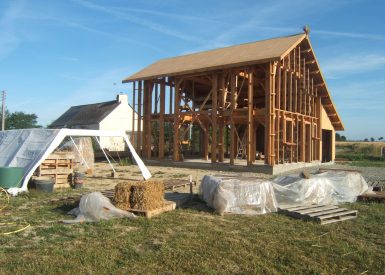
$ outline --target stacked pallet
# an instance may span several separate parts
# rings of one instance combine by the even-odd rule
[[[75,157],[72,152],[57,152],[48,156],[44,161],[38,168],[36,173],[38,177],[43,176],[53,177],[55,183],[54,188],[67,188],[71,186],[72,182],[72,178],[74,166],[74,161]]]

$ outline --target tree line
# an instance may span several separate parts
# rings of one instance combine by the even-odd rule
[[[42,128],[42,126],[38,124],[37,120],[38,118],[37,114],[31,113],[25,113],[21,111],[9,112],[7,109],[5,112],[5,130],[21,129],[38,128]],[[2,114],[0,111],[0,122],[2,119]]]
[[[336,133],[335,136],[335,140],[338,141],[347,141],[347,140],[346,136],[342,135],[341,135],[338,133]],[[369,138],[365,138],[363,141],[367,142],[369,141],[373,142],[376,141],[376,139],[373,137]],[[379,141],[383,141],[384,139],[384,137],[379,137],[377,140]]]

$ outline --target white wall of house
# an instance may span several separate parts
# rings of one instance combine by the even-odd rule
[[[124,131],[130,136],[132,129],[132,120],[133,114],[135,117],[134,130],[137,131],[137,121],[138,117],[130,105],[128,105],[128,96],[125,94],[118,94],[117,99],[120,103],[114,110],[99,123],[99,130],[117,130]],[[113,138],[106,137],[102,137],[100,141],[103,148],[106,148],[111,151],[125,151],[125,143],[123,138],[111,137]]]

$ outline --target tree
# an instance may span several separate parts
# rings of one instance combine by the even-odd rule
[[[367,142],[368,142],[368,138],[365,138],[364,141]]]
[[[30,114],[18,111],[11,113],[7,110],[6,112],[5,119],[5,130],[19,129],[36,128],[41,128],[42,126],[37,124],[37,115],[33,113]],[[0,115],[0,121],[1,119],[1,113]]]
[[[336,141],[345,141],[348,139],[346,137],[342,135],[342,136],[338,133],[336,133],[335,136]]]
[[[371,142],[374,142],[375,140],[372,136],[370,139]]]
[[[379,137],[378,140],[381,141],[385,138],[382,137]]]

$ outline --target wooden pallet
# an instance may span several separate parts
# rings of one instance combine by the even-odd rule
[[[313,205],[309,206],[296,206],[284,208],[279,208],[278,213],[284,214],[294,218],[313,221],[317,222],[323,225],[342,221],[357,218],[358,212],[357,210],[350,210],[333,205]]]
[[[55,182],[54,188],[68,188],[72,182],[72,177],[74,165],[74,159],[75,157],[73,153],[67,152],[57,152],[48,156],[38,168],[36,174],[38,177],[43,176],[48,176],[53,178]]]
[[[382,192],[375,192],[371,193],[363,194],[357,197],[357,200],[360,201],[372,202],[385,203],[385,191],[380,191]]]
[[[151,218],[154,216],[167,212],[171,211],[176,209],[176,203],[172,201],[169,201],[165,200],[164,206],[156,209],[150,210],[129,209],[127,209],[127,211],[132,212],[137,215],[143,216],[147,218]]]

